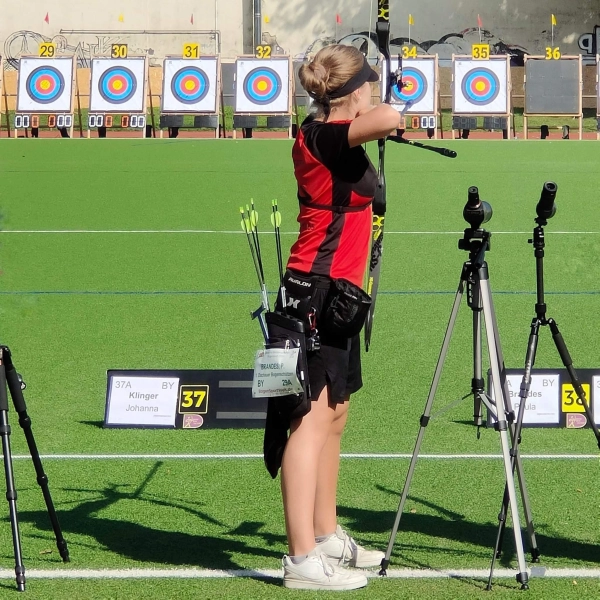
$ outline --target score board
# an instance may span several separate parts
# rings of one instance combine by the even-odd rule
[[[241,370],[107,370],[107,387],[104,426],[119,428],[174,428],[179,429],[234,428],[264,428],[268,399],[254,399],[251,394],[253,377],[253,369]]]
[[[579,429],[590,426],[583,405],[579,402],[566,369],[533,369],[531,386],[525,408],[523,423],[524,427],[561,427],[569,429]],[[600,406],[600,370],[588,369],[577,369],[577,374],[582,385],[596,425],[600,425],[600,409],[595,410],[596,406]],[[513,369],[507,369],[507,387],[511,404],[516,416],[518,414],[520,399],[519,393],[524,371]],[[488,388],[493,399],[492,373],[488,370]],[[488,412],[488,426],[494,422],[494,417]]]

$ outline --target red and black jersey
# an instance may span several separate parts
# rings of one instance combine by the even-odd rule
[[[309,118],[302,124],[293,148],[292,155],[298,187],[300,232],[298,239],[291,249],[288,268],[302,272],[335,278],[344,278],[362,287],[370,247],[372,220],[371,206],[377,183],[377,173],[361,145],[350,149],[348,141],[349,121],[320,122]]]

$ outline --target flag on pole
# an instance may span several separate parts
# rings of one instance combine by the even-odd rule
[[[49,13],[47,12],[45,17],[44,20],[48,25],[50,21],[49,20]]]
[[[264,19],[266,24],[270,23],[270,19],[269,16],[265,15]]]
[[[190,21],[193,26],[194,23],[194,16],[192,13]]]
[[[408,23],[410,26],[414,25],[414,19],[412,15],[413,14],[409,14]]]
[[[479,14],[478,13],[477,18],[478,27],[480,30],[483,26],[482,24],[482,20]]]
[[[555,26],[557,25],[557,21],[555,16],[553,13],[551,16],[551,22],[553,26]]]
[[[124,17],[123,13],[121,13],[118,18],[118,21],[122,23],[124,22]]]
[[[340,14],[336,14],[336,23],[337,25],[341,25],[342,23],[341,15]]]

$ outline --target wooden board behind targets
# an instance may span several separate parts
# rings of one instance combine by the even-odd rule
[[[73,112],[74,78],[74,56],[51,58],[44,58],[29,56],[22,56],[19,62],[19,69],[17,91],[17,112],[38,113],[51,113],[60,112],[69,113]]]
[[[453,108],[453,115],[480,115],[509,116],[511,111],[510,104],[510,93],[511,89],[510,74],[510,60],[508,56],[498,55],[485,60],[477,60],[469,56],[453,56],[453,81],[452,86]]]
[[[218,112],[219,81],[219,58],[215,56],[204,56],[198,59],[185,59],[173,57],[165,57],[163,71],[163,89],[161,109],[162,114],[214,114]]]
[[[525,106],[524,115],[535,115],[580,116],[582,112],[582,57],[578,56],[564,56],[558,60],[547,60],[543,57],[525,56]]]
[[[413,102],[412,106],[406,110],[404,114],[434,115],[438,113],[439,80],[438,73],[438,56],[422,56],[412,59],[403,59],[403,66],[402,77],[404,86],[400,91],[397,86],[392,87],[391,102],[396,108],[401,109],[409,101]],[[391,65],[392,71],[396,71],[398,67],[398,58],[392,58]]]
[[[235,96],[235,114],[262,114],[291,113],[291,59],[286,56],[276,56],[270,59],[261,59],[246,57],[239,57],[236,61]]]
[[[90,102],[89,113],[146,113],[147,61],[146,57],[132,57],[125,59],[114,59],[106,57],[92,59],[91,74]]]

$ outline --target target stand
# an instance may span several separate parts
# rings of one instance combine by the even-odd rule
[[[524,139],[528,139],[528,119],[533,116],[560,117],[569,117],[578,119],[579,140],[583,139],[583,86],[582,55],[564,56],[558,59],[548,59],[544,56],[526,56],[525,61],[524,88],[525,92],[525,107],[523,115],[523,125]]]
[[[474,58],[470,55],[452,55],[452,71],[452,116],[453,120],[452,133],[452,139],[455,139],[456,129],[477,129],[477,117],[484,117],[483,129],[500,129],[506,132],[505,138],[511,140],[511,122],[512,116],[511,99],[512,83],[511,85],[510,57],[505,55],[495,55],[483,60]]]
[[[4,67],[3,58],[0,54],[0,134],[2,129],[2,113],[3,115],[2,106],[2,99],[6,99],[6,93],[3,87],[3,79]],[[9,137],[10,135],[8,106],[7,101],[5,102],[7,125],[7,130]]]
[[[179,55],[166,57],[163,66],[163,81],[160,117],[160,138],[163,138],[164,128],[197,127],[206,127],[214,129],[216,138],[220,137],[219,115],[220,116],[222,93],[219,56],[202,56],[198,58],[186,58]],[[186,116],[193,117],[193,125],[186,125],[184,120]]]
[[[598,122],[596,139],[600,141],[600,55],[596,55],[596,79],[597,101],[597,124]]]
[[[267,116],[267,127],[286,127],[288,131],[288,137],[292,138],[292,109],[293,87],[292,64],[290,56],[278,55],[267,59],[250,56],[240,56],[236,59],[235,78],[235,100],[233,138],[236,139],[237,133],[236,128],[251,129],[257,126],[257,116]]]
[[[74,115],[75,75],[75,56],[60,56],[51,58],[34,56],[21,56],[19,63],[19,70],[17,88],[17,100],[14,125],[14,138],[18,137],[19,131],[36,130],[43,126],[61,131],[63,137],[73,137]]]
[[[102,131],[114,127],[137,130],[141,132],[141,137],[145,139],[146,135],[148,93],[148,62],[146,56],[130,56],[126,58],[114,58],[106,56],[97,56],[92,59],[91,74],[90,99],[88,117],[87,137],[90,138],[92,129]]]

